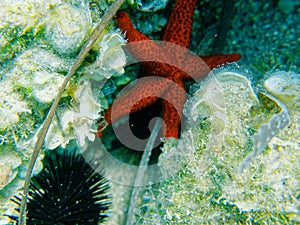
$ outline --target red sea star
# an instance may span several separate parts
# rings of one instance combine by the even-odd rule
[[[162,104],[163,112],[162,116],[166,124],[165,137],[169,137],[178,138],[180,119],[186,98],[186,94],[179,89],[174,87],[171,83],[175,82],[180,87],[184,88],[184,80],[199,79],[208,75],[210,69],[214,68],[227,62],[232,62],[241,58],[240,54],[215,55],[211,56],[199,56],[203,61],[199,62],[199,57],[191,54],[186,50],[173,51],[166,42],[170,42],[185,48],[189,48],[192,26],[194,12],[197,0],[177,0],[174,7],[169,20],[162,40],[166,41],[159,44],[155,42],[134,28],[132,23],[127,13],[123,11],[119,12],[117,16],[118,27],[125,33],[129,43],[142,43],[133,47],[126,47],[134,57],[140,61],[148,76],[153,76],[166,78],[171,81],[168,82],[164,79],[139,80],[132,90],[118,98],[113,102],[114,110],[112,114],[112,105],[105,113],[104,118],[108,125],[124,116],[142,109],[156,102],[160,98],[173,100],[173,105],[167,101],[163,100]],[[149,59],[160,59],[155,61],[149,61]],[[164,62],[171,62],[170,64],[162,63]]]

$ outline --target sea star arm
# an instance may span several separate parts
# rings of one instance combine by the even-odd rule
[[[179,128],[181,120],[184,104],[186,100],[186,93],[184,89],[184,84],[181,80],[177,80],[172,84],[177,84],[169,87],[167,91],[165,93],[163,97],[162,106],[163,107],[162,114],[163,119],[165,123],[166,124],[162,126],[163,130],[163,134],[165,131],[165,137],[168,138],[168,137],[177,138],[179,137]],[[169,103],[168,99],[172,99],[171,103],[170,101]]]
[[[241,59],[241,55],[237,53],[233,53],[235,54],[222,54],[207,56],[200,56],[201,59],[208,65],[210,69],[212,69],[219,66],[227,63],[234,62],[240,59]]]
[[[206,56],[197,56],[190,53],[187,48],[190,42],[193,14],[197,0],[177,0],[166,29],[163,41],[168,41],[158,44],[134,28],[128,14],[123,11],[119,12],[117,16],[118,27],[125,33],[129,43],[125,46],[135,58],[142,63],[143,68],[146,70],[148,75],[155,76],[146,80],[139,80],[133,89],[115,100],[112,106],[105,113],[104,118],[109,125],[124,116],[144,108],[154,103],[158,98],[162,98],[163,113],[162,115],[166,124],[165,131],[165,137],[171,137],[178,138],[178,134],[184,103],[186,98],[183,81],[186,80],[203,78],[208,75],[211,69],[220,65],[238,60],[241,56],[237,54]],[[174,45],[171,47],[166,43],[171,41]],[[181,87],[179,92],[178,86]],[[179,48],[181,46],[183,50]]]
[[[125,11],[120,11],[117,15],[117,22],[118,26],[125,34],[128,41],[126,48],[141,64],[144,70],[150,75],[155,75],[157,68],[161,67],[161,63],[158,61],[166,57],[161,48],[157,43],[142,33],[135,29],[129,16]],[[149,62],[149,58],[153,59],[153,61]]]
[[[130,91],[123,95],[117,98],[105,113],[104,118],[108,125],[116,121],[122,117],[129,114],[140,110],[154,103],[158,98],[162,96],[165,91],[170,85],[172,81],[170,80],[158,77],[149,77],[140,79],[137,83]]]
[[[207,76],[211,69],[225,64],[239,60],[242,56],[239,54],[222,54],[207,56],[203,56],[191,55],[192,54],[188,55],[184,61],[183,69],[186,73],[182,74],[181,77],[184,80],[193,80],[191,79],[197,80],[201,79]]]
[[[180,45],[186,48],[189,48],[191,36],[193,19],[194,12],[197,1],[198,0],[177,0],[173,9],[170,17],[162,40],[165,41]]]
[[[125,11],[119,11],[117,15],[117,24],[120,29],[126,34],[126,38],[128,39],[128,43],[142,41],[150,41],[151,39],[142,33],[135,29],[129,16]]]

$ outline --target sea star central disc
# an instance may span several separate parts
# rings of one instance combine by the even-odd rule
[[[126,48],[141,64],[146,73],[145,76],[152,76],[166,78],[171,82],[168,82],[164,79],[139,80],[131,90],[125,94],[117,98],[105,113],[104,118],[107,124],[111,124],[124,116],[142,109],[154,103],[160,98],[162,99],[162,116],[165,122],[165,137],[179,138],[179,129],[183,106],[186,100],[186,94],[184,90],[184,81],[201,79],[209,74],[210,69],[214,68],[227,62],[232,62],[241,58],[240,54],[233,54],[206,56],[197,56],[193,54],[187,49],[190,44],[193,16],[197,0],[177,0],[171,14],[161,43],[154,42],[148,37],[135,29],[127,13],[124,11],[119,12],[117,16],[118,27],[125,33],[129,43]],[[165,99],[172,99],[172,104],[168,101]],[[103,126],[99,126],[101,131]]]

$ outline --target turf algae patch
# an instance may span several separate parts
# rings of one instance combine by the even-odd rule
[[[138,207],[139,211],[136,217],[137,224],[151,223],[156,224],[220,224],[224,223],[259,224],[269,223],[276,224],[291,224],[299,222],[299,136],[299,114],[295,102],[284,105],[285,99],[278,100],[279,95],[272,96],[263,88],[259,89],[261,94],[256,93],[251,83],[249,74],[238,67],[226,67],[212,71],[211,76],[204,80],[189,102],[185,105],[185,115],[189,118],[189,122],[176,148],[169,144],[164,145],[160,166],[167,171],[173,168],[172,164],[183,165],[175,175],[157,185],[146,188],[142,193]],[[256,154],[242,172],[239,169],[246,157],[257,149],[258,138],[265,138],[260,152]],[[279,126],[281,114],[291,118],[288,127],[285,122]],[[280,96],[284,96],[290,89],[282,89]],[[167,162],[168,155],[172,155]],[[269,80],[274,76],[269,75]]]

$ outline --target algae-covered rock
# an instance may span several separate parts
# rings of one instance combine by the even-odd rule
[[[1,128],[0,133],[4,135],[8,139],[8,143],[17,143],[28,138],[34,134],[38,125],[46,114],[49,107],[64,79],[64,74],[68,69],[68,65],[73,61],[63,59],[56,55],[51,51],[40,48],[29,48],[13,60],[7,65],[9,69],[7,71],[3,71],[2,79],[0,82],[2,93],[0,94],[1,98],[0,116],[1,118]]]
[[[92,28],[92,18],[86,1],[66,1],[56,0],[48,1],[26,0],[22,1],[15,0],[11,1],[1,1],[0,6],[0,15],[2,19],[0,23],[0,61],[4,61],[12,58],[17,53],[21,51],[29,45],[39,43],[45,43],[60,53],[71,54],[76,52],[83,42]]]
[[[287,14],[292,13],[296,6],[299,5],[299,2],[291,0],[279,0],[277,4],[277,6],[282,12]]]
[[[29,141],[36,134],[37,130],[41,123],[64,78],[64,73],[67,71],[70,60],[65,60],[57,56],[51,51],[40,48],[29,48],[13,60],[7,64],[9,69],[1,71],[2,77],[0,84],[2,91],[0,95],[0,112],[1,122],[0,135],[2,140],[0,146],[0,160],[5,162],[5,170],[3,170],[2,178],[3,185],[0,189],[0,194],[1,214],[5,212],[12,215],[14,205],[8,200],[14,195],[21,191],[21,188],[24,184],[26,170],[33,148],[33,143]],[[35,167],[35,173],[39,172],[41,168],[41,160],[44,154],[41,154]],[[8,223],[7,217],[0,216],[1,224]]]
[[[181,168],[178,173],[157,185],[147,188],[142,194],[136,217],[137,224],[261,224],[269,223],[274,224],[296,223],[300,221],[299,212],[300,201],[299,197],[300,189],[299,177],[300,173],[299,159],[300,155],[299,111],[295,104],[298,100],[290,104],[284,105],[285,98],[278,99],[283,96],[290,98],[288,94],[292,89],[299,97],[300,89],[294,89],[282,88],[276,96],[265,93],[255,93],[247,73],[241,73],[239,68],[215,69],[206,80],[200,83],[200,87],[186,104],[184,112],[189,121],[176,148],[171,145],[164,145],[159,164],[163,170],[170,174],[170,170]],[[299,74],[285,76],[287,84],[295,84],[295,80],[300,78]],[[278,74],[274,73],[265,83],[269,89],[271,80],[278,79]],[[258,147],[257,154],[252,154]],[[174,157],[168,157],[164,155],[171,155]],[[247,161],[250,155],[251,160]]]
[[[49,15],[45,23],[45,37],[51,47],[55,50],[61,54],[73,54],[77,52],[90,31],[92,27],[92,18],[89,9],[86,5],[82,5],[82,7],[79,7],[76,5],[66,3],[52,7],[49,11]]]
[[[41,32],[43,23],[43,15],[47,9],[43,7],[47,5],[37,0],[29,0],[23,1],[14,0],[10,1],[0,1],[0,17],[2,18],[0,22],[0,62],[4,61],[13,57],[16,52],[18,52],[26,46],[35,36]]]
[[[49,129],[50,129],[46,137],[45,143],[47,149],[54,149],[60,146],[66,147],[70,140],[74,139],[78,139],[78,145],[81,147],[85,146],[86,138],[90,141],[94,141],[97,129],[97,125],[96,123],[100,116],[100,113],[102,109],[100,104],[92,93],[91,84],[88,80],[82,79],[79,83],[77,88],[74,94],[74,98],[72,103],[72,107],[67,108],[65,107],[59,107],[58,109],[57,118],[55,118]]]
[[[14,0],[10,1],[6,0],[0,2],[0,15],[2,19],[0,22],[0,62],[9,60],[22,51],[29,45],[46,45],[58,53],[67,56],[73,55],[80,50],[80,48],[92,30],[94,23],[98,22],[109,5],[106,1],[98,1],[82,0],[51,0],[47,1],[33,0],[22,0],[24,1]]]
[[[300,18],[299,1],[289,0],[279,0],[277,1],[236,1],[233,9],[234,11],[234,15],[229,17],[232,19],[231,24],[231,29],[228,30],[228,34],[226,39],[226,43],[223,50],[225,52],[240,52],[243,56],[239,62],[242,65],[247,65],[247,67],[256,72],[256,77],[260,77],[267,72],[279,68],[282,70],[292,70],[298,73],[300,72],[300,48],[298,48],[300,42],[299,35],[299,24],[298,22]],[[232,12],[230,9],[228,13]]]
[[[0,59],[1,63],[0,72],[0,170],[0,224],[9,224],[9,219],[2,214],[12,215],[16,205],[8,199],[20,192],[24,183],[27,167],[41,126],[55,97],[74,61],[78,52],[94,26],[94,22],[98,22],[109,5],[106,3],[97,7],[101,12],[92,7],[92,2],[84,0],[72,0],[68,1],[56,0],[47,1],[25,0],[23,1],[1,1],[0,14],[3,19],[0,23]],[[123,74],[126,61],[124,53],[121,47],[126,42],[122,34],[110,25],[106,29],[103,35],[97,40],[92,52],[82,64],[81,68],[72,78],[64,93],[46,137],[46,142],[34,168],[34,174],[38,173],[42,167],[41,161],[46,150],[55,149],[60,146],[65,147],[76,142],[78,146],[83,148],[87,141],[94,141],[97,128],[97,120],[101,117],[100,113],[103,109],[103,99],[99,98],[101,89],[106,78]]]

